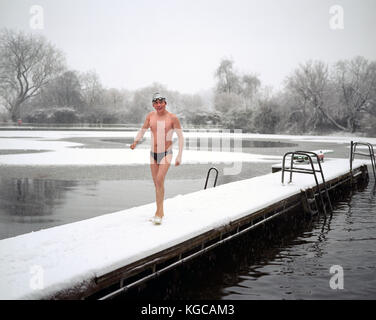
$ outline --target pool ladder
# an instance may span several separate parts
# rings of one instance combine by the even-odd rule
[[[365,156],[366,157],[370,157],[371,161],[371,165],[373,170],[373,173],[375,181],[376,181],[376,163],[374,151],[373,146],[372,144],[364,142],[355,142],[351,141],[350,161],[350,170],[352,174],[352,166],[355,155]],[[356,152],[356,148],[359,144],[360,145],[368,147],[369,153],[366,153]]]
[[[211,171],[214,170],[216,171],[216,174],[214,183],[213,187],[215,187],[217,182],[218,174],[218,169],[214,167],[211,167],[208,171],[205,184],[204,189],[208,188],[207,187],[209,176]]]
[[[282,169],[282,185],[284,182],[284,175],[285,171],[290,172],[290,179],[289,183],[293,182],[292,181],[292,176],[293,172],[297,173],[310,174],[314,175],[314,177],[321,202],[325,215],[326,213],[326,206],[322,195],[324,192],[328,200],[330,211],[333,211],[332,206],[328,191],[325,180],[320,161],[319,157],[316,153],[308,151],[295,151],[293,152],[288,152],[283,156]],[[312,195],[310,198],[309,195],[305,189],[305,194],[308,211],[312,214],[318,214],[318,207],[315,194],[312,189]],[[311,168],[294,167],[294,156],[302,156],[309,160]],[[321,175],[321,177],[323,182],[324,190],[321,190],[316,174],[318,171]],[[286,169],[285,163],[286,157],[291,154],[291,160],[290,167]],[[312,159],[314,156],[317,160],[318,165],[318,169],[315,169]],[[317,210],[313,210],[311,206],[314,202]]]

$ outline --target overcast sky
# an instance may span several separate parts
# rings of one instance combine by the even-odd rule
[[[171,90],[178,90],[183,93],[191,93],[212,88],[215,83],[214,72],[222,58],[234,59],[236,69],[241,72],[258,74],[264,85],[270,85],[277,89],[288,74],[300,63],[312,59],[320,59],[328,63],[360,55],[376,61],[376,0],[267,0],[106,0],[0,0],[0,26],[43,34],[66,54],[68,65],[71,69],[82,71],[95,70],[99,75],[105,87],[137,89],[159,81]],[[32,5],[40,5],[43,9],[44,18],[42,31],[30,28],[30,21],[35,15],[29,11]],[[341,5],[344,13],[344,29],[331,29],[330,21],[338,12],[331,14],[329,10],[334,5]]]

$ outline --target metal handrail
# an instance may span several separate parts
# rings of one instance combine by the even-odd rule
[[[156,265],[153,269],[153,272],[146,276],[127,285],[123,285],[118,289],[97,299],[100,300],[105,300],[113,298],[127,291],[132,288],[144,283],[147,281],[160,276],[166,272],[195,258],[229,241],[242,235],[275,218],[299,206],[301,203],[295,203],[286,208],[286,203],[284,203],[282,210],[275,212],[271,215],[266,217],[264,214],[263,219],[255,223],[251,222],[251,225],[241,230],[237,228],[235,233],[222,238],[222,234],[220,238],[221,239],[205,247],[205,241],[201,245],[201,249],[185,257],[184,258],[180,255],[178,260],[159,270],[156,270]]]
[[[218,175],[218,171],[217,168],[213,167],[211,167],[208,171],[205,184],[204,189],[208,188],[207,187],[208,180],[211,170],[215,170],[216,172],[215,180],[214,182],[214,186],[212,187],[215,187],[217,182]]]
[[[322,194],[319,183],[317,177],[316,172],[320,172],[322,180],[324,185],[325,193],[327,197],[329,204],[330,210],[333,211],[332,207],[331,202],[327,188],[319,157],[316,153],[308,151],[296,151],[292,152],[288,152],[283,156],[282,167],[282,185],[284,182],[284,171],[290,172],[290,179],[289,183],[293,182],[292,181],[292,173],[294,172],[296,173],[313,174],[319,194],[323,208],[326,215],[326,207],[323,199]],[[293,160],[295,155],[299,155],[307,157],[311,165],[311,169],[301,168],[294,168],[294,164]],[[285,168],[285,160],[288,155],[291,155],[291,160],[290,169]],[[312,156],[316,157],[319,166],[319,170],[315,169],[312,159]]]
[[[350,160],[350,170],[352,173],[352,164],[355,157],[355,155],[370,157],[371,161],[371,165],[372,167],[375,180],[376,182],[376,163],[374,149],[372,144],[365,142],[355,142],[351,141]],[[356,152],[356,147],[359,145],[367,146],[369,151],[368,155],[367,153]]]

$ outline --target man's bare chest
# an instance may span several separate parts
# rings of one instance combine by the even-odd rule
[[[162,117],[152,116],[150,120],[150,129],[154,132],[160,131],[163,130],[167,132],[173,128],[172,120],[170,116]]]

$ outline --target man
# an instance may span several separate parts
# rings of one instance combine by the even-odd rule
[[[151,129],[151,141],[150,166],[156,192],[156,201],[157,209],[152,221],[155,224],[161,224],[164,213],[163,207],[164,195],[164,181],[172,159],[172,140],[173,132],[176,132],[179,140],[179,151],[175,163],[175,167],[181,164],[184,141],[180,122],[176,115],[167,111],[166,108],[167,103],[165,97],[159,93],[155,93],[152,99],[152,103],[155,110],[147,114],[145,121],[141,129],[138,133],[133,143],[130,147],[133,150],[149,128]]]

